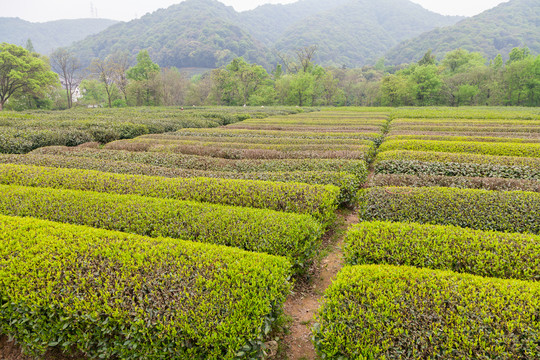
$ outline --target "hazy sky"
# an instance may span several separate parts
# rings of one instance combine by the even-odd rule
[[[181,2],[181,0],[0,0],[0,17],[18,17],[29,21],[40,22],[61,19],[94,17],[96,9],[98,17],[127,21],[138,17],[161,8],[165,8],[173,4]],[[505,0],[410,0],[416,3],[420,4],[427,9],[446,15],[461,15],[472,16],[506,1]],[[296,0],[220,0],[225,4],[233,6],[236,10],[241,11],[254,8],[259,5],[266,3],[290,3]]]

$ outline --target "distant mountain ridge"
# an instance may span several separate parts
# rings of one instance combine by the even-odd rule
[[[113,25],[119,22],[115,20],[103,19],[87,19],[61,20],[39,23],[33,23],[17,18],[0,17],[0,42],[5,42],[15,44],[21,46],[25,46],[28,39],[31,40],[36,51],[40,53],[47,54],[51,53],[55,48],[70,46],[75,42],[83,39],[90,35],[100,32]]]
[[[302,0],[288,5],[264,5],[250,11],[238,12],[216,0],[187,0],[166,9],[162,9],[132,21],[118,24],[76,43],[72,48],[87,64],[94,57],[102,58],[117,50],[129,51],[133,57],[142,49],[147,49],[154,60],[161,66],[214,68],[226,64],[240,55],[250,62],[256,62],[268,68],[274,66],[277,60],[276,52],[292,51],[305,46],[318,45],[318,62],[324,65],[361,66],[374,59],[382,57],[384,53],[401,41],[442,25],[452,25],[463,18],[444,16],[431,12],[408,0]]]
[[[418,61],[430,48],[438,58],[442,58],[444,54],[455,49],[460,48],[474,52],[480,52],[490,60],[500,54],[505,58],[514,47],[527,46],[533,53],[540,54],[540,0],[510,0],[509,2],[503,3],[474,17],[463,20],[452,26],[435,29],[419,36],[405,41],[392,49],[387,53],[386,58],[391,64],[407,63],[413,61]]]

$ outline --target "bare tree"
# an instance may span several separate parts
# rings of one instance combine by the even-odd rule
[[[312,63],[312,61],[314,57],[317,50],[317,46],[315,45],[310,45],[312,46],[307,46],[296,50],[295,53],[298,61],[302,68],[304,72],[307,72]]]
[[[52,53],[50,57],[51,66],[54,71],[59,74],[61,81],[67,92],[68,108],[72,108],[73,92],[79,85],[83,77],[81,71],[82,67],[79,60],[75,55],[64,48],[59,48]]]
[[[311,45],[300,48],[294,51],[294,56],[285,53],[277,52],[276,54],[279,58],[285,67],[288,73],[297,73],[301,71],[307,72],[312,63],[312,61],[318,48],[316,45]]]
[[[109,108],[112,108],[112,100],[114,80],[114,75],[115,73],[114,68],[114,64],[111,59],[112,58],[108,57],[104,60],[102,60],[97,58],[93,60],[90,66],[90,71],[104,86],[108,99]]]
[[[127,92],[128,83],[127,72],[130,66],[129,55],[127,52],[116,52],[110,56],[110,60],[112,69],[112,75],[113,81],[118,88],[122,93],[126,102],[128,101]]]

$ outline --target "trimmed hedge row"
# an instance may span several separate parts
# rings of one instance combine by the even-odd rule
[[[24,216],[79,225],[83,225],[153,237],[163,236],[185,240],[232,246],[247,250],[285,256],[294,262],[296,271],[301,272],[309,264],[319,247],[322,231],[320,224],[312,216],[256,209],[175,200],[152,198],[130,195],[103,194],[94,192],[0,185],[0,214],[14,216]]]
[[[415,125],[411,124],[407,125],[401,125],[392,127],[392,131],[422,131],[445,132],[455,133],[457,132],[466,133],[464,132],[473,133],[499,133],[497,132],[506,133],[532,133],[536,134],[540,133],[540,126],[536,125],[532,126],[523,125],[519,126],[514,126],[510,124],[505,126],[503,125],[498,126],[492,125],[493,126],[479,125],[462,125],[458,124],[444,125],[437,125],[421,124]]]
[[[69,352],[78,351],[91,358],[122,359],[245,359],[261,357],[266,336],[281,313],[281,308],[290,289],[288,282],[290,264],[286,259],[227,247],[162,238],[154,239],[122,233],[32,219],[0,216],[1,297],[0,318],[1,333],[11,335],[30,354],[40,356],[53,347]]]
[[[268,137],[236,136],[216,136],[213,134],[201,134],[189,136],[181,136],[173,134],[164,134],[144,135],[137,138],[137,141],[156,141],[160,142],[164,141],[177,142],[175,141],[187,142],[191,141],[194,142],[217,143],[222,144],[226,143],[251,144],[296,144],[319,145],[371,145],[374,140],[347,138],[333,138],[311,139],[292,137]]]
[[[540,179],[540,159],[536,158],[495,156],[470,154],[426,152],[404,151],[397,150],[378,154],[377,158],[374,164],[375,173],[421,175],[456,176],[481,177],[517,178],[520,179]]]
[[[527,108],[505,107],[488,107],[484,108],[476,107],[427,107],[415,108],[411,107],[395,109],[391,115],[393,119],[404,118],[419,118],[468,119],[507,119],[540,120],[540,114],[535,109]]]
[[[477,136],[447,135],[413,135],[390,135],[385,138],[386,141],[395,140],[421,140],[444,141],[474,142],[494,142],[525,143],[539,143],[540,139],[514,138],[509,137]]]
[[[443,141],[421,140],[392,140],[383,142],[378,151],[383,152],[391,150],[403,150],[426,151],[460,153],[470,153],[488,155],[526,157],[540,157],[540,144],[518,143],[509,143],[501,142],[497,143],[475,142]]]
[[[258,208],[312,215],[324,224],[331,222],[335,216],[335,211],[338,205],[339,188],[332,186],[319,186],[296,183],[292,183],[202,178],[169,178],[134,175],[121,175],[88,170],[66,169],[4,164],[0,164],[0,184],[67,189],[122,194],[128,194],[179,200],[186,200],[238,206]]]
[[[225,144],[194,142],[186,143],[176,142],[164,143],[160,141],[149,141],[145,139],[145,141],[119,141],[108,144],[104,149],[111,150],[144,151],[156,152],[175,153],[190,155],[206,156],[230,159],[304,159],[308,158],[317,159],[329,159],[333,158],[342,159],[356,159],[367,160],[373,155],[375,150],[373,145],[356,145],[352,146],[344,145],[290,145],[272,145],[235,143],[223,143]]]
[[[236,172],[262,172],[311,171],[343,171],[356,175],[360,181],[365,181],[367,174],[366,163],[362,160],[320,159],[316,160],[308,159],[264,160],[239,160],[223,159],[189,155],[148,152],[137,152],[106,150],[89,149],[58,147],[48,147],[35,150],[30,154],[60,155],[68,157],[89,157],[102,160],[124,161],[140,163],[151,165],[198,170]]]
[[[526,281],[496,279],[442,271],[404,267],[368,265],[347,267],[342,270],[325,294],[325,301],[318,313],[318,323],[313,330],[315,346],[322,357],[328,359],[536,359],[540,356],[538,309],[540,305],[540,284]]]
[[[344,257],[348,265],[380,264],[403,265],[460,272],[490,277],[509,278],[532,281],[540,281],[540,235],[511,234],[489,231],[474,230],[451,226],[432,225],[409,223],[365,222],[356,225],[349,230],[345,239]]]
[[[62,156],[29,154],[25,155],[0,155],[0,163],[9,163],[60,168],[83,169],[122,174],[156,176],[174,178],[181,177],[185,178],[202,177],[247,180],[256,180],[278,182],[297,182],[318,185],[333,185],[340,188],[339,201],[340,205],[351,206],[355,204],[357,192],[363,182],[355,176],[346,172],[334,172],[316,171],[306,172],[302,171],[282,172],[228,172],[197,170],[156,166],[130,162],[112,161],[81,157],[75,158]]]
[[[476,132],[459,131],[459,129],[455,129],[455,131],[446,131],[428,130],[424,131],[420,130],[410,130],[394,129],[389,132],[390,136],[405,136],[409,135],[424,136],[440,136],[447,137],[445,136],[472,137],[479,137],[483,135]],[[522,139],[535,140],[533,142],[538,142],[540,139],[540,133],[529,133],[525,130],[522,132],[489,132],[490,137],[503,138]]]
[[[367,185],[370,187],[385,187],[389,186],[398,187],[443,187],[479,189],[502,191],[525,191],[540,192],[540,181],[536,180],[525,180],[497,178],[475,177],[453,176],[412,175],[392,174],[375,174],[370,180]]]
[[[382,138],[382,134],[375,132],[332,132],[324,131],[318,132],[300,131],[266,130],[253,130],[241,129],[219,128],[213,129],[198,129],[180,130],[172,134],[167,135],[172,136],[177,135],[181,137],[186,136],[198,136],[221,137],[252,137],[256,138],[260,137],[267,138],[280,138],[284,137],[306,139],[356,139],[379,140]]]
[[[536,234],[540,233],[540,193],[518,191],[504,192],[470,189],[459,189],[438,187],[432,188],[394,187],[385,188],[381,187],[362,190],[360,196],[360,218],[367,221],[377,220],[399,222],[412,222],[447,225],[452,225],[482,230],[491,230],[507,232],[526,232]]]

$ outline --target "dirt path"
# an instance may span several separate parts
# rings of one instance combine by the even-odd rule
[[[320,301],[324,292],[330,285],[333,279],[343,266],[343,254],[342,249],[344,237],[347,229],[352,225],[358,222],[358,217],[356,211],[349,210],[338,213],[338,225],[333,234],[326,240],[329,251],[328,255],[322,259],[319,266],[315,269],[312,281],[306,284],[302,283],[296,285],[293,293],[287,300],[284,306],[285,313],[292,318],[292,323],[289,332],[283,341],[286,347],[286,353],[279,360],[311,360],[316,359],[316,353],[313,345],[311,341],[311,332],[310,328],[313,322],[314,316],[320,305]]]

